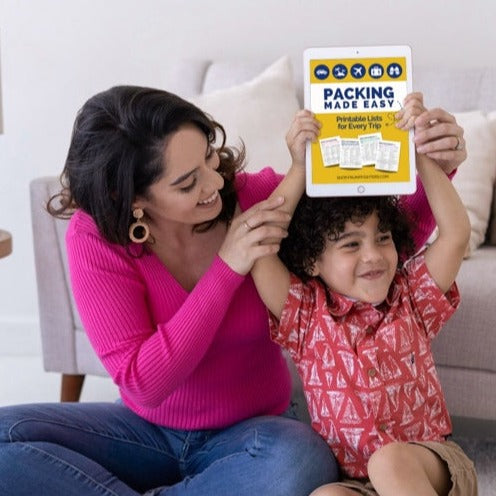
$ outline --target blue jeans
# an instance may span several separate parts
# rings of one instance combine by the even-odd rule
[[[253,418],[221,430],[184,431],[166,428],[147,422],[119,403],[62,403],[22,405],[0,408],[0,495],[5,496],[105,495],[136,496],[154,488],[162,488],[152,492],[164,496],[252,495],[263,496],[306,496],[318,486],[337,480],[338,472],[336,463],[326,443],[306,424],[285,416],[265,416]]]

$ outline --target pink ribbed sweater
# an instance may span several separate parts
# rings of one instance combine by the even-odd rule
[[[96,352],[119,389],[123,402],[140,416],[154,423],[180,429],[223,428],[251,416],[281,413],[288,407],[291,391],[291,380],[279,347],[270,341],[267,314],[250,276],[241,276],[231,270],[218,256],[193,290],[189,293],[181,287],[152,252],[137,258],[130,256],[126,249],[102,239],[91,217],[79,209],[72,217],[66,236],[67,252],[73,292],[83,325]],[[240,174],[237,180],[239,204],[243,210],[268,197],[281,178],[268,168],[256,174]],[[416,242],[421,245],[434,226],[421,186],[415,195],[405,199],[409,207],[425,220],[416,233]]]

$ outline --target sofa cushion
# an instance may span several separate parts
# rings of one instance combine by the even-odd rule
[[[468,256],[484,242],[489,223],[496,175],[496,119],[492,122],[480,111],[454,113],[459,124],[463,127],[468,156],[465,162],[459,168],[454,178],[453,183],[459,194],[467,210],[471,225],[471,233]]]
[[[496,278],[490,276],[496,265],[496,247],[484,246],[475,251],[469,259],[463,261],[457,279],[461,295],[461,302],[459,308],[446,324],[432,344],[435,359],[441,381],[446,392],[450,411],[456,415],[470,415],[485,418],[493,418],[496,411],[496,398],[494,393],[477,395],[474,389],[482,390],[492,383],[492,392],[496,383],[496,363],[493,352],[496,348],[496,334],[494,330],[494,296],[496,292]],[[466,402],[466,396],[471,390],[477,401]]]
[[[493,245],[496,245],[496,180],[494,184],[492,209],[489,228],[488,230],[487,237],[488,242]],[[496,140],[496,111],[493,111],[488,114],[488,119],[490,123],[491,129],[493,133],[493,139]]]
[[[290,61],[288,57],[283,57],[274,63],[253,79],[242,84],[188,98],[195,104],[208,113],[226,129],[228,145],[239,146],[241,138],[247,148],[247,170],[256,171],[268,165],[281,172],[286,171],[290,164],[290,155],[285,142],[285,135],[299,106],[294,85]]]

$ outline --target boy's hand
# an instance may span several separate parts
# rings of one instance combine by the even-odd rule
[[[448,174],[457,168],[467,157],[463,135],[463,129],[457,123],[453,115],[440,108],[428,110],[424,107],[422,94],[417,92],[406,96],[403,108],[396,115],[398,128],[407,130],[415,127],[415,135],[414,140],[417,152],[425,155],[432,159]]]
[[[403,108],[395,114],[397,128],[405,130],[409,130],[415,127],[417,117],[418,117],[427,110],[423,103],[423,95],[419,92],[413,92],[406,96],[403,102]]]
[[[308,140],[315,141],[320,133],[321,124],[315,117],[313,113],[307,110],[301,110],[296,114],[294,119],[286,136],[286,142],[292,158],[292,164],[298,166],[304,167],[305,163],[305,155],[306,143]]]

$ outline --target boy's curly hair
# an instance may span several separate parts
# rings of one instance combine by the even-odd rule
[[[313,197],[303,195],[297,206],[288,230],[288,237],[283,240],[280,247],[279,256],[288,269],[304,281],[310,279],[315,262],[325,249],[327,240],[336,240],[344,230],[346,222],[361,223],[374,212],[378,213],[380,231],[386,232],[390,230],[398,253],[399,264],[403,262],[414,253],[414,244],[411,232],[412,220],[401,207],[399,199],[393,196],[359,197],[341,197],[335,198]]]

